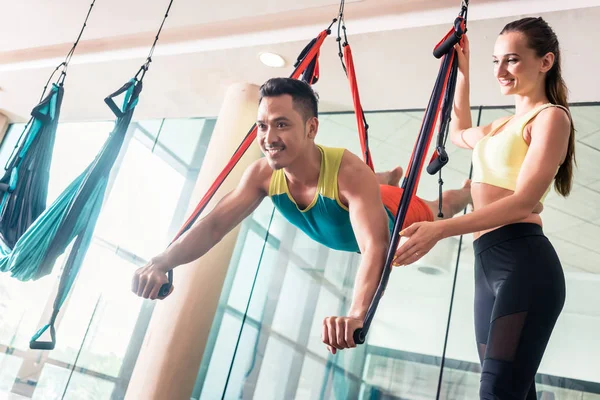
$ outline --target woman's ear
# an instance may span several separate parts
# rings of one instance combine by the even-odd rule
[[[555,61],[555,54],[551,52],[548,53],[542,57],[541,72],[545,73],[549,71],[553,66]]]

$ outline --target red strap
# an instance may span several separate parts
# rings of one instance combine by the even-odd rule
[[[432,156],[429,163],[431,164],[438,156],[438,152],[436,151],[435,150],[432,154]]]
[[[344,48],[344,57],[346,64],[348,75],[353,101],[361,147],[364,161],[373,171],[374,169],[372,159],[368,145],[368,139],[366,127],[363,110],[360,99],[351,48],[348,43]]]
[[[256,138],[258,128],[254,125],[243,140],[239,147],[200,201],[190,216],[176,235],[173,242],[177,239],[190,228],[200,215],[229,174]],[[306,55],[302,61],[293,72],[290,77],[294,79],[298,79],[314,57],[318,57],[320,47],[328,35],[328,31],[325,30],[318,35],[314,45]],[[319,75],[318,60],[315,68],[314,75]]]

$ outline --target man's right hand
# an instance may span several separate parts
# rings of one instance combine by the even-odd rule
[[[173,285],[167,295],[160,297],[158,295],[160,289],[163,285],[168,283],[167,272],[169,268],[157,258],[151,260],[148,264],[143,267],[135,271],[132,283],[132,291],[139,296],[150,300],[163,299],[172,293],[173,289]]]

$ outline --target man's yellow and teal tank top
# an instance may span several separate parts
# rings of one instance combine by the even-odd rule
[[[321,152],[322,158],[317,189],[313,201],[304,209],[300,209],[291,195],[283,169],[273,171],[270,182],[269,195],[278,211],[291,223],[304,232],[314,240],[332,249],[344,251],[359,252],[359,247],[351,223],[348,208],[339,200],[338,185],[338,172],[344,152],[344,148],[330,148],[322,146],[317,146]],[[388,210],[388,215],[390,222],[390,232],[393,228],[394,218]]]

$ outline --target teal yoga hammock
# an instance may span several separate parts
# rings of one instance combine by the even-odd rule
[[[0,182],[0,193],[3,193],[0,205],[0,237],[7,247],[13,248],[17,241],[46,208],[46,201],[48,189],[49,173],[55,137],[64,90],[62,84],[53,84],[49,94],[32,110],[32,117],[22,134],[5,168],[5,173]]]
[[[51,318],[47,324],[37,331],[30,341],[30,349],[53,350],[56,343],[55,322],[61,307],[67,298],[91,242],[108,184],[112,168],[120,152],[142,89],[142,80],[149,67],[155,47],[173,1],[171,0],[146,61],[134,77],[118,90],[106,98],[105,102],[117,117],[113,130],[95,158],[88,166],[58,197],[48,208],[44,209],[48,183],[48,172],[62,95],[65,72],[68,61],[61,64],[64,68],[58,82],[52,86],[51,92],[34,110],[33,117],[24,132],[24,138],[15,157],[9,164],[7,183],[0,181],[0,191],[3,185],[8,188],[2,201],[3,211],[10,208],[13,220],[19,221],[27,217],[30,221],[19,226],[20,232],[10,227],[8,214],[2,213],[2,222],[7,228],[1,232],[3,238],[12,237],[15,243],[6,240],[0,244],[0,270],[22,281],[36,280],[51,273],[57,259],[70,247],[63,268]],[[39,186],[44,193],[32,196],[33,182]],[[40,340],[41,335],[50,330],[50,341]],[[124,98],[120,107],[115,103],[115,99],[123,94]],[[20,191],[10,189],[14,180],[14,188],[22,186]],[[34,206],[38,214],[37,219],[31,210]],[[76,42],[67,59],[73,54]]]

